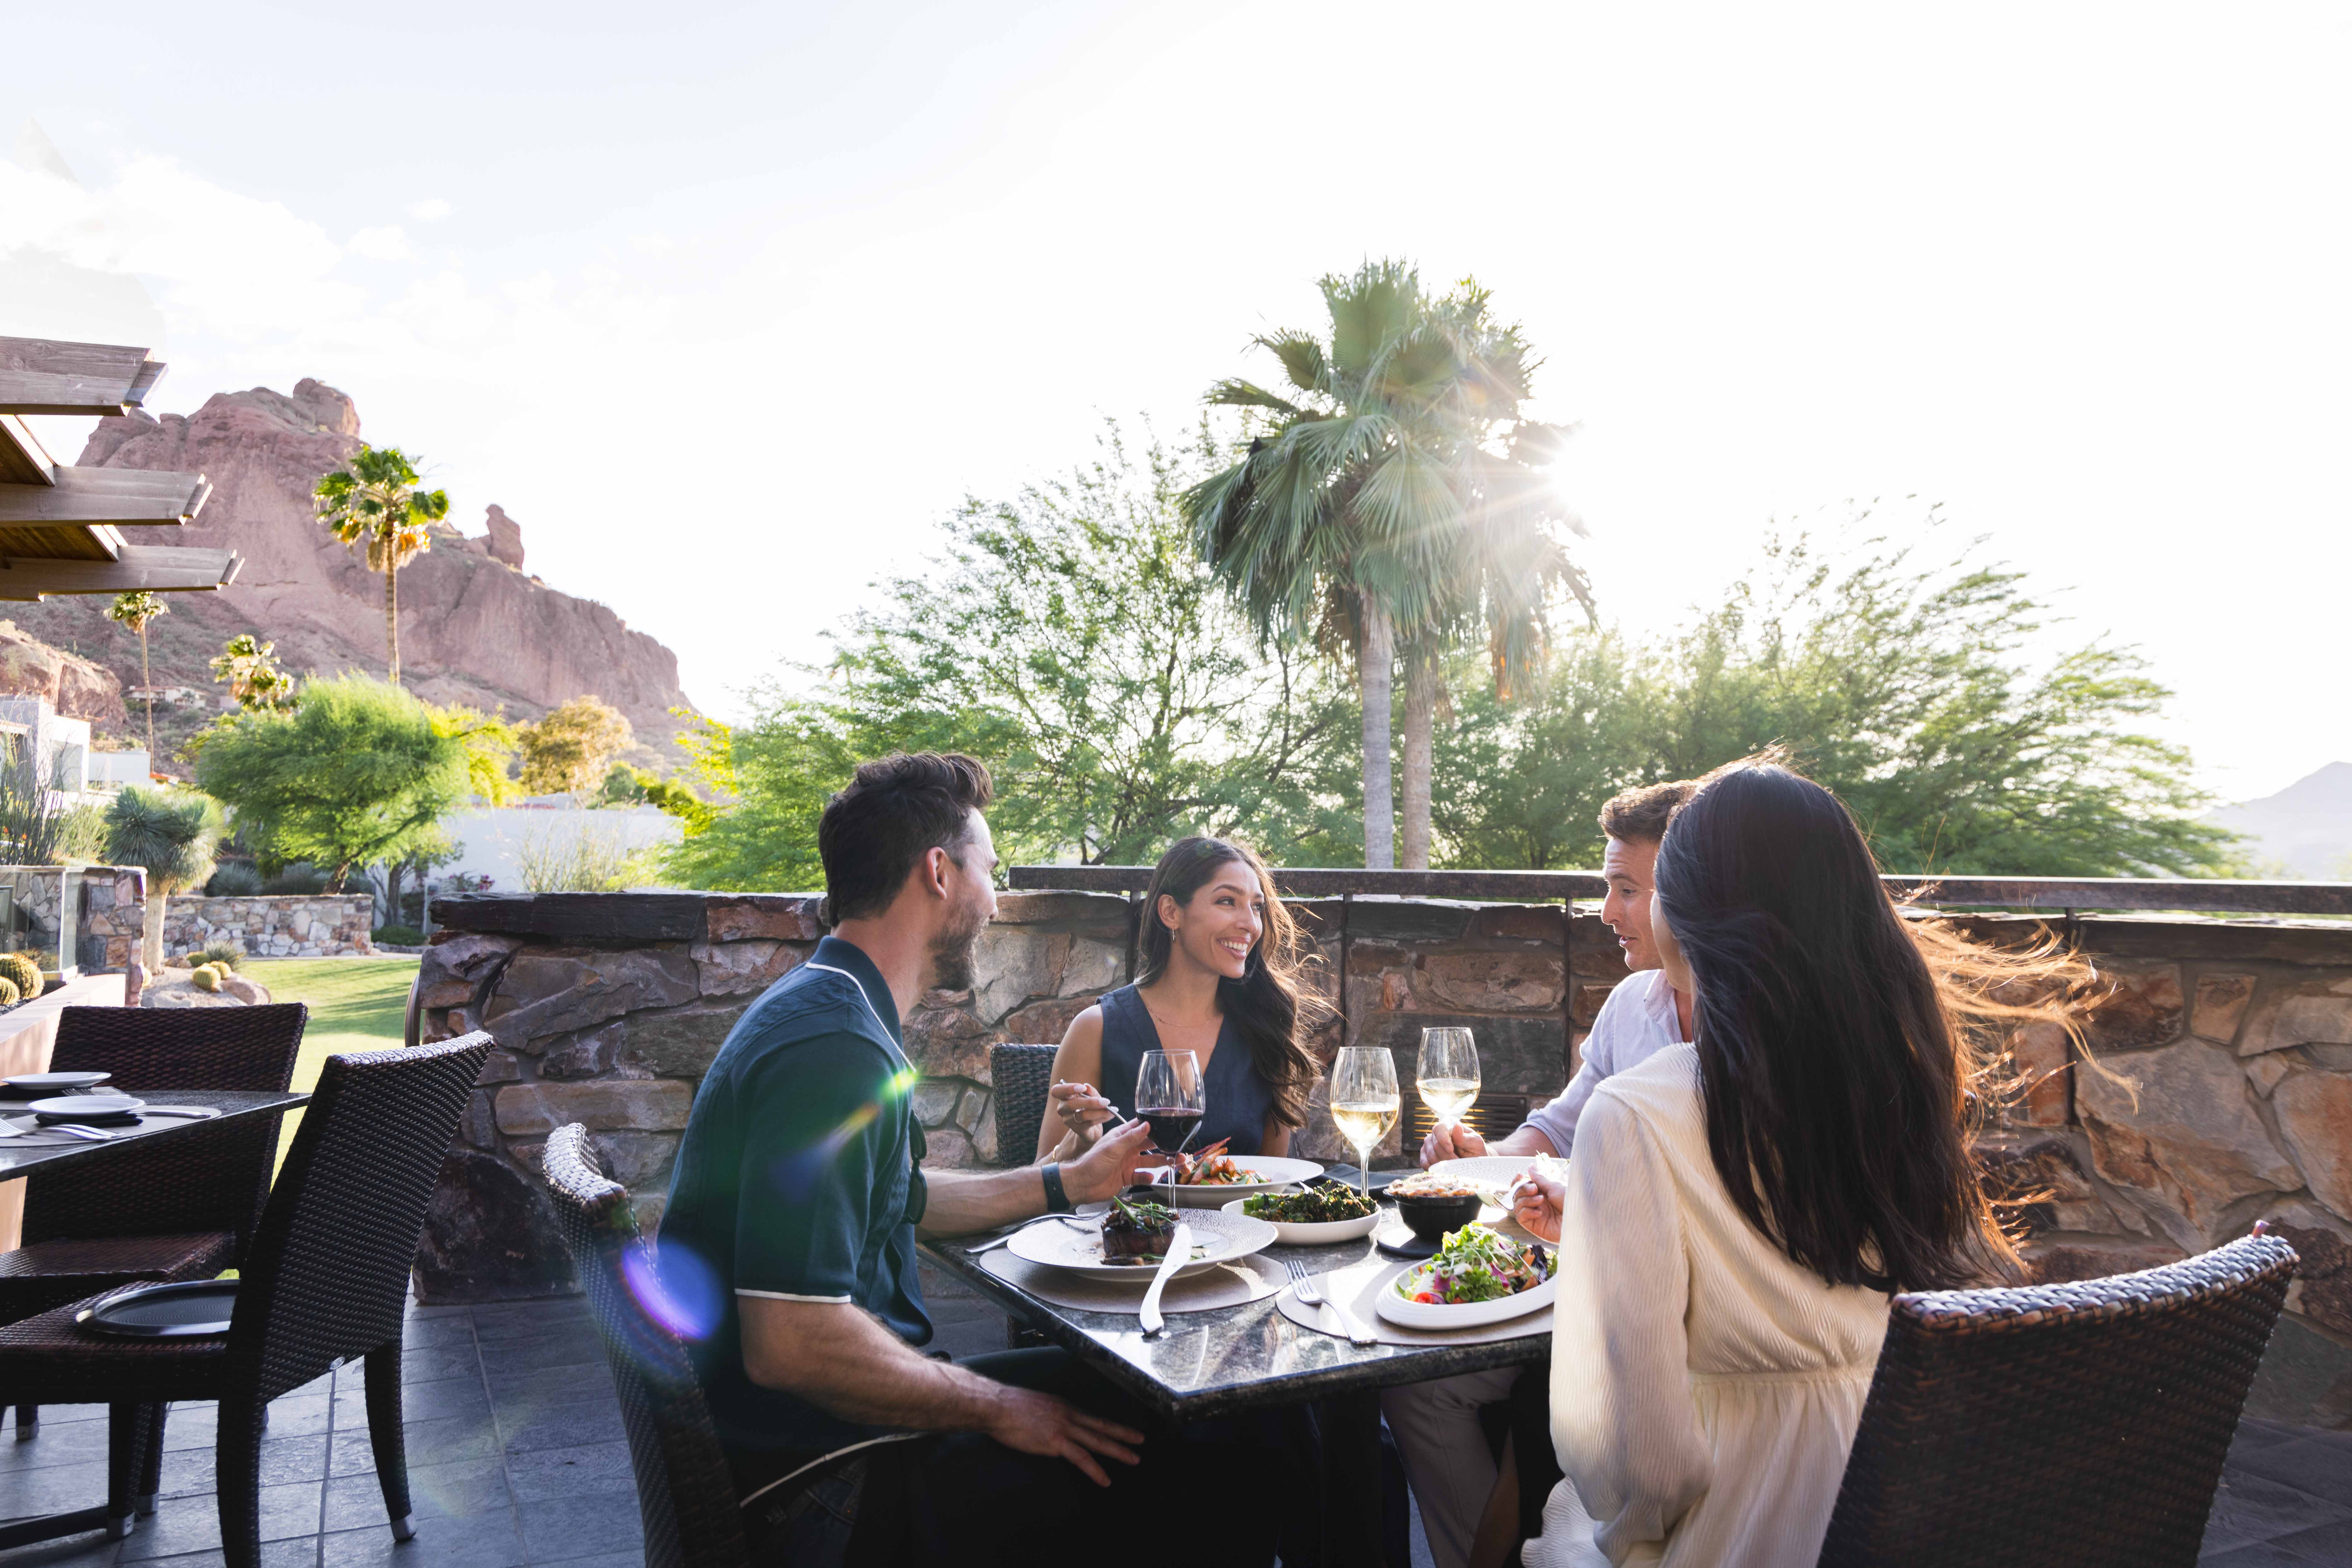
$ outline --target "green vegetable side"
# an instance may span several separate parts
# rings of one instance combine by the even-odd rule
[[[1243,1213],[1248,1216],[1278,1223],[1297,1224],[1336,1223],[1360,1218],[1374,1212],[1377,1205],[1349,1188],[1334,1185],[1311,1187],[1300,1193],[1259,1194],[1244,1200]]]

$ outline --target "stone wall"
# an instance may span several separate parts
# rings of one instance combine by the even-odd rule
[[[127,970],[138,957],[143,930],[146,873],[142,868],[91,866],[80,869],[81,895],[78,941],[81,966],[86,969]]]
[[[219,897],[188,894],[169,897],[164,910],[163,950],[167,958],[197,953],[215,942],[236,942],[247,955],[265,958],[339,956],[371,953],[374,901],[371,893]]]
[[[2043,1279],[2082,1278],[2148,1266],[2220,1243],[2267,1217],[2294,1242],[2305,1260],[2256,1399],[2263,1412],[2305,1424],[2352,1425],[2352,927],[2115,917],[2073,921],[2074,935],[2115,986],[2089,1033],[2099,1070],[2075,1063],[2063,1032],[2025,1030],[2014,1048],[2036,1081],[1980,1140],[1981,1154],[2011,1190],[2034,1194],[2029,1259]],[[566,1289],[569,1278],[535,1166],[547,1132],[582,1121],[648,1225],[656,1224],[696,1085],[736,1018],[759,993],[805,958],[821,931],[813,896],[664,894],[468,895],[435,900],[437,931],[417,980],[424,1038],[487,1027],[498,1037],[427,1225],[419,1293],[438,1302]],[[1623,971],[1612,937],[1591,914],[1567,921],[1561,909],[1362,898],[1293,904],[1315,948],[1317,991],[1343,1010],[1314,1040],[1324,1060],[1340,1043],[1389,1046],[1409,1091],[1420,1028],[1457,1022],[1475,1028],[1488,1090],[1556,1093],[1574,1065],[1573,1047]],[[1028,1152],[995,1149],[987,1047],[1002,1041],[1056,1041],[1078,1010],[1128,978],[1133,906],[1115,894],[1012,893],[981,940],[973,990],[928,995],[905,1022],[908,1056],[924,1076],[912,1092],[935,1165],[950,1168]],[[1311,1158],[1349,1159],[1318,1098],[1296,1147]],[[1970,921],[1989,941],[2022,942],[2047,929],[2036,920]]]

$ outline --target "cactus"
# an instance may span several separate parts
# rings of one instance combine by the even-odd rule
[[[21,994],[13,981],[0,977],[0,1007],[12,1006],[22,999]]]
[[[244,956],[243,949],[238,943],[223,939],[208,943],[200,955],[204,962],[222,971],[225,974],[236,967],[237,961]]]
[[[38,996],[44,989],[44,979],[40,965],[23,952],[0,955],[0,975],[14,984],[17,1000]]]
[[[192,977],[193,983],[199,991],[208,993],[219,992],[221,983],[220,971],[208,964],[199,966],[193,971]]]

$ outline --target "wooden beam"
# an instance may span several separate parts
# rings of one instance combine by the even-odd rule
[[[24,338],[0,338],[0,413],[51,415],[123,415],[141,405],[164,370],[147,348]]]
[[[43,445],[21,418],[0,413],[0,481],[46,486],[55,484],[56,465]]]
[[[182,592],[215,590],[231,584],[242,564],[242,557],[227,550],[186,547],[124,546],[118,560],[111,562],[66,561],[0,556],[0,600],[31,600],[52,595],[109,595],[130,591]]]
[[[211,493],[211,486],[202,474],[124,468],[56,468],[54,485],[0,483],[0,528],[62,524],[106,524],[123,527],[184,524],[193,521]]]

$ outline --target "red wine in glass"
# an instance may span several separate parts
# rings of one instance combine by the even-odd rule
[[[1171,1154],[1181,1150],[1197,1129],[1203,1114],[1202,1109],[1179,1107],[1151,1108],[1139,1108],[1138,1114],[1150,1123],[1155,1147],[1162,1153]]]
[[[1144,1052],[1139,1071],[1135,1100],[1139,1114],[1150,1123],[1157,1150],[1171,1156],[1181,1150],[1185,1141],[1196,1131],[1205,1110],[1202,1076],[1195,1053],[1158,1051]]]

